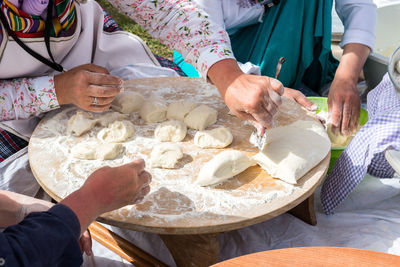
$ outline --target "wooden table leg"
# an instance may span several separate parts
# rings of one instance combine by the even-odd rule
[[[201,234],[199,235],[160,235],[165,244],[174,258],[175,262],[178,267],[191,266],[196,267],[209,266],[218,262],[220,250],[217,238],[217,234]]]
[[[288,212],[303,221],[311,225],[315,226],[317,223],[314,206],[314,194],[312,194],[312,195],[297,206],[289,211]]]

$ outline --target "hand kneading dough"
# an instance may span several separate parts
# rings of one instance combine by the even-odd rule
[[[119,112],[127,114],[140,110],[141,107],[144,101],[144,97],[140,94],[132,91],[126,91],[128,92],[123,92],[117,95],[113,101],[111,107],[115,110]]]
[[[72,156],[79,159],[93,160],[95,159],[106,160],[110,160],[114,159],[118,156],[123,152],[124,148],[121,144],[110,144],[106,143],[101,145],[95,142],[88,142],[86,143],[80,143],[71,148],[71,152]]]
[[[207,127],[213,124],[217,121],[217,112],[216,110],[205,105],[200,105],[187,114],[187,115],[184,120],[185,124],[190,128],[198,130],[203,130]]]
[[[267,130],[267,144],[262,152],[260,152],[252,158],[273,177],[280,179],[291,184],[296,184],[298,179],[304,175],[326,157],[331,148],[331,144],[328,136],[324,128],[319,122],[299,120],[289,125],[275,128]]]
[[[171,120],[175,120],[184,121],[185,116],[196,107],[196,104],[192,102],[188,101],[183,101],[181,102],[174,102],[169,104],[167,111],[167,119]]]
[[[194,141],[195,145],[196,145],[202,148],[223,148],[231,144],[233,140],[233,137],[231,133],[228,128],[223,127],[219,127],[221,128],[217,128],[210,130],[199,131],[195,134]]]
[[[255,162],[242,152],[235,150],[228,150],[220,153],[202,167],[196,180],[195,183],[201,186],[205,186],[223,182],[224,181],[242,172],[251,166],[255,164]]]
[[[326,130],[329,137],[331,141],[332,145],[332,147],[341,147],[346,146],[349,144],[353,137],[352,135],[347,136],[339,133],[337,134],[333,133],[332,128],[332,124],[330,123],[327,124],[327,128]]]
[[[185,124],[183,122],[175,120],[171,120],[162,123],[157,126],[154,132],[154,136],[159,140],[165,142],[178,142],[182,141],[185,137],[187,132],[187,128]]]
[[[125,120],[123,121],[116,121],[109,125],[108,128],[104,128],[98,133],[97,138],[104,142],[111,143],[123,142],[125,141],[133,135],[135,131],[134,126],[131,122]]]
[[[160,144],[154,147],[151,153],[151,167],[156,168],[154,167],[158,167],[170,169],[175,168],[175,166],[179,159],[183,158],[183,154],[180,147],[176,144],[172,144],[164,143],[165,144]]]
[[[68,132],[77,135],[75,136],[79,136],[87,132],[93,128],[99,120],[94,120],[92,115],[90,113],[79,111],[77,111],[68,121],[68,127],[67,125]]]
[[[166,105],[162,100],[154,99],[149,99],[144,102],[140,110],[140,117],[145,121],[149,123],[160,122],[165,121],[166,119],[167,106]]]
[[[98,122],[99,122],[101,126],[107,127],[110,123],[117,121],[126,119],[128,115],[117,113],[119,112],[114,112],[110,111],[112,112],[108,112],[101,114],[102,115],[98,118]]]

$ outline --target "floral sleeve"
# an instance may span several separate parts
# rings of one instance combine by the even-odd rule
[[[25,119],[32,116],[36,116],[43,112],[58,108],[59,106],[55,93],[53,76],[45,76],[37,78],[25,78],[6,80],[0,80],[0,102],[1,116],[0,121],[19,119]]]
[[[189,0],[109,0],[110,3],[141,25],[154,37],[159,39],[165,44],[181,53],[185,59],[186,62],[192,64],[200,73],[203,77],[207,77],[208,69],[215,63],[223,59],[234,58],[230,44],[229,37],[224,29],[219,25],[209,20],[207,14]]]

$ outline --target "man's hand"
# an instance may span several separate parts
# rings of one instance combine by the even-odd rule
[[[141,158],[128,164],[118,167],[104,167],[92,173],[81,188],[70,195],[60,202],[72,209],[79,219],[81,226],[81,234],[85,231],[89,225],[95,218],[103,213],[114,210],[129,204],[134,204],[140,202],[150,191],[151,174],[145,171],[145,163]]]
[[[227,106],[238,118],[252,122],[258,128],[269,128],[273,127],[273,118],[282,102],[281,97],[284,91],[283,85],[277,80],[269,77],[263,76],[248,75],[243,73],[238,66],[236,61],[232,59],[226,59],[216,63],[209,68],[208,75],[209,79],[215,84]]]
[[[297,90],[285,87],[285,90],[283,96],[284,96],[295,101],[299,104],[304,107],[310,111],[315,111],[317,110],[317,106],[310,101],[303,93]]]
[[[72,69],[64,73],[54,76],[54,84],[58,101],[60,105],[69,104],[73,104],[81,108],[89,111],[98,112],[106,111],[110,106],[114,98],[121,90],[122,80],[118,77],[110,75],[108,71],[104,68],[93,64],[85,64]],[[97,100],[98,104],[92,105],[95,97]]]
[[[360,101],[357,86],[358,78],[362,68],[370,52],[370,48],[361,44],[352,43],[345,45],[342,58],[341,59],[329,92],[328,99],[328,109],[332,122],[332,131],[335,133],[340,133],[343,135],[349,135],[357,130],[360,111]]]

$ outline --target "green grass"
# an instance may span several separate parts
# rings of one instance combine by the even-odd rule
[[[172,51],[166,46],[162,44],[156,39],[152,38],[143,28],[127,16],[118,12],[107,0],[96,0],[113,18],[121,28],[138,36],[144,40],[149,47],[153,53],[166,58],[172,58]]]

